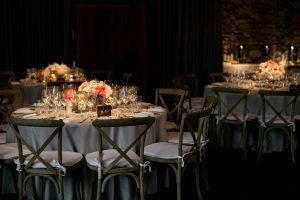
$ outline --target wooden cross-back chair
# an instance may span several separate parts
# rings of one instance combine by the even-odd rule
[[[5,71],[1,70],[0,71],[0,76],[1,80],[0,82],[5,82],[12,83],[10,82],[15,81],[15,73],[14,71],[4,70]]]
[[[183,112],[183,103],[188,93],[186,90],[175,88],[157,88],[156,91],[155,100],[155,104],[161,106],[165,108],[167,113],[167,120],[165,126],[167,131],[169,130],[178,129],[180,125],[181,116]]]
[[[21,102],[22,96],[21,90],[17,89],[0,89],[0,130],[1,138],[0,143],[4,143],[0,145],[0,196],[1,196],[3,173],[3,166],[7,166],[10,173],[11,173],[13,181],[15,192],[18,193],[18,189],[17,182],[15,175],[15,166],[13,160],[17,158],[18,156],[18,151],[17,144],[15,143],[7,143],[6,140],[7,129],[8,129],[7,119],[16,108],[19,104]],[[24,156],[26,156],[30,153],[24,147]]]
[[[210,74],[209,72],[209,77],[210,77],[213,83],[218,82],[223,82],[224,80],[224,78],[227,74],[223,72],[211,72]]]
[[[91,74],[91,78],[94,79],[95,79],[103,81],[110,81],[112,77],[113,71],[109,70],[92,70]]]
[[[80,153],[62,150],[62,129],[65,123],[61,120],[30,119],[16,118],[11,116],[8,119],[9,124],[15,134],[18,146],[19,156],[16,162],[19,173],[19,200],[23,199],[23,191],[25,188],[27,182],[35,176],[38,176],[42,178],[42,197],[44,194],[44,190],[45,178],[51,181],[60,195],[60,199],[64,200],[64,195],[63,178],[66,174],[66,170],[78,168],[79,167],[83,156]],[[29,134],[50,134],[35,148],[28,139],[24,137],[21,127],[25,127],[38,127],[39,132],[34,132],[32,128]],[[50,143],[56,140],[57,144],[57,149],[52,151],[47,151],[45,150]],[[23,145],[30,151],[31,155],[27,157],[24,156],[22,147]],[[79,191],[76,191],[78,200],[80,198]],[[46,132],[41,132],[40,128],[41,128]],[[36,195],[34,190],[32,195]],[[78,188],[77,184],[76,188]]]
[[[262,109],[259,140],[258,157],[257,159],[260,160],[264,144],[264,141],[268,135],[269,135],[275,130],[281,130],[285,135],[287,139],[288,144],[288,148],[291,154],[292,161],[295,162],[295,156],[294,154],[296,146],[296,141],[294,138],[294,124],[295,108],[296,102],[300,94],[300,91],[290,91],[268,90],[260,90],[259,92],[262,102]],[[280,104],[278,104],[278,100],[280,100]]]
[[[188,73],[190,74],[186,74],[180,75],[174,78],[173,81],[175,87],[181,89],[185,90],[188,92],[187,95],[187,99],[189,103],[189,109],[192,109],[192,101],[193,97],[198,97],[199,89],[198,78],[197,74],[193,73]]]
[[[101,120],[97,119],[92,122],[93,126],[97,129],[98,137],[98,151],[90,153],[85,156],[87,164],[90,169],[98,172],[97,191],[97,199],[101,199],[101,193],[105,192],[105,187],[108,180],[113,177],[121,175],[125,175],[129,176],[133,178],[137,186],[140,190],[140,198],[144,200],[144,175],[146,164],[144,161],[144,147],[146,135],[149,128],[151,127],[155,120],[155,118],[151,117],[146,117],[144,118],[113,119],[105,120]],[[131,142],[124,149],[114,141],[105,130],[108,127],[128,127],[130,126],[142,126],[142,127]],[[112,148],[110,149],[104,149],[104,142],[108,143]],[[117,133],[120,134],[132,134],[134,133],[125,132],[123,133]],[[137,147],[137,154],[132,150]],[[106,177],[102,178],[102,175]]]
[[[0,89],[0,112],[1,118],[0,129],[4,131],[6,131],[7,126],[6,125],[7,122],[6,121],[7,117],[18,107],[21,106],[22,98],[22,93],[20,89]]]
[[[227,134],[231,134],[230,127],[237,127],[241,130],[242,143],[242,147],[244,154],[244,158],[247,159],[248,143],[248,131],[247,126],[252,125],[252,126],[258,123],[258,119],[257,116],[250,115],[248,112],[247,105],[248,93],[249,93],[248,89],[236,88],[214,87],[212,89],[215,95],[217,96],[218,100],[217,113],[218,111],[217,120],[217,136],[220,137],[222,133],[223,135],[225,145],[227,143],[226,138],[223,132],[225,133],[224,130],[227,130]],[[231,145],[232,140],[230,137],[229,142]]]
[[[196,112],[188,113],[184,113],[182,117],[182,121],[179,133],[178,134],[178,140],[175,142],[160,142],[148,145],[145,148],[145,159],[151,162],[164,164],[171,168],[174,172],[176,176],[177,194],[177,199],[180,200],[181,198],[181,183],[184,172],[189,164],[193,164],[195,172],[195,178],[198,198],[203,200],[200,188],[200,176],[199,165],[202,158],[202,150],[204,143],[204,139],[208,126],[208,119],[211,113],[211,109],[207,109]],[[184,139],[186,134],[190,136],[188,141]],[[197,126],[194,126],[196,121]]]
[[[207,172],[206,151],[206,145],[212,138],[212,136],[215,136],[216,132],[216,127],[215,123],[216,123],[214,112],[218,103],[218,101],[217,97],[213,96],[208,96],[204,97],[204,102],[202,106],[202,110],[211,110],[211,114],[207,117],[202,119],[201,124],[197,122],[193,124],[194,128],[196,128],[199,124],[200,126],[199,128],[198,126],[198,131],[202,130],[202,132],[199,132],[195,135],[198,136],[201,134],[198,140],[201,139],[202,151],[202,158],[203,170],[202,170],[205,183],[206,189],[209,190],[209,186],[207,176]],[[194,142],[192,136],[188,131],[186,127],[185,128],[184,120],[182,120],[181,128],[184,129],[182,141],[183,144],[193,144]],[[179,132],[169,132],[168,135],[168,142],[175,143],[179,143]],[[205,125],[209,127],[202,129],[204,128],[200,127]],[[183,114],[183,118],[185,117]]]

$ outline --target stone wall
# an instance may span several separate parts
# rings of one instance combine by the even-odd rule
[[[288,50],[292,44],[300,50],[300,0],[222,0],[222,20],[223,50],[224,54],[233,54],[234,59],[237,59],[238,47],[241,43],[243,45],[245,54],[243,62],[258,62],[265,59],[264,50],[265,52],[265,45],[269,46],[270,57],[273,57],[277,53],[286,53],[287,57]],[[255,56],[259,56],[256,59]]]

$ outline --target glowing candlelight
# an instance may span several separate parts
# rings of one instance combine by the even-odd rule
[[[265,50],[267,56],[269,52],[269,46],[267,45],[265,45]]]

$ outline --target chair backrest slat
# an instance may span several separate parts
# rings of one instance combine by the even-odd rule
[[[260,90],[259,93],[260,96],[262,101],[262,119],[264,123],[266,123],[270,124],[274,122],[279,119],[283,124],[288,124],[293,122],[294,120],[294,114],[296,102],[300,94],[300,92],[294,91],[264,90]],[[281,97],[282,101],[280,101],[280,105],[273,100],[279,100]]]
[[[20,106],[22,101],[22,93],[20,89],[0,89],[0,109],[1,119],[2,119],[0,124],[2,124],[6,122],[6,118],[13,112],[16,107]]]
[[[186,90],[174,88],[157,88],[156,91],[155,100],[155,104],[158,105],[162,106],[166,109],[167,113],[167,117],[169,121],[171,121],[175,122],[179,124],[183,110],[183,104],[184,100],[187,96],[188,92]]]
[[[92,124],[97,129],[98,137],[98,141],[99,161],[102,162],[103,158],[103,150],[104,150],[102,142],[106,142],[112,146],[119,154],[117,158],[104,169],[104,173],[110,172],[123,157],[134,169],[139,170],[139,165],[134,162],[127,154],[129,150],[130,150],[134,147],[139,147],[139,154],[142,162],[143,162],[144,146],[146,135],[148,130],[152,125],[156,119],[153,117],[145,117],[143,118],[139,118],[117,119],[103,120],[98,119],[94,120]],[[133,141],[124,148],[121,148],[109,135],[104,128],[107,127],[127,127],[130,126],[143,126],[142,130],[135,136]],[[128,133],[123,133],[126,134]]]
[[[247,108],[247,99],[249,91],[247,89],[237,88],[214,87],[212,89],[214,93],[218,98],[219,103],[218,104],[218,117],[224,120],[228,119],[228,117],[232,117],[234,118],[230,120],[235,120],[240,123],[244,122],[246,120]],[[237,115],[236,113],[237,111],[242,113],[242,116]]]
[[[41,154],[52,141],[57,137],[57,146],[58,162],[62,165],[62,138],[61,136],[64,123],[62,120],[55,120],[33,119],[29,119],[17,118],[12,116],[8,118],[8,120],[10,126],[13,130],[16,136],[18,145],[19,153],[19,162],[24,165],[24,169],[25,171],[32,167],[36,159],[43,163],[48,171],[54,173],[58,173],[53,167],[40,156]],[[43,130],[47,128],[53,128],[52,133],[47,133],[50,132],[45,130],[45,133],[49,134],[45,140],[36,148],[22,136],[22,132],[20,131],[20,127],[25,127],[36,127],[43,128]],[[29,163],[24,163],[25,158],[22,152],[22,145],[26,146],[33,156],[28,162]],[[30,132],[30,134],[37,134],[34,132]]]

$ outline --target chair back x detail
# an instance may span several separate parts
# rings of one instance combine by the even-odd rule
[[[51,181],[60,195],[60,199],[64,199],[63,177],[66,173],[66,168],[70,169],[74,169],[79,167],[83,156],[80,153],[62,150],[62,129],[65,123],[61,120],[31,119],[27,119],[10,116],[8,119],[8,123],[16,137],[18,146],[19,156],[15,162],[18,166],[17,169],[19,172],[19,199],[23,199],[23,191],[28,180],[32,180],[31,178],[35,176],[41,177],[43,182],[45,178]],[[40,141],[37,142],[40,144],[34,144],[27,135],[39,134]],[[27,158],[23,154],[23,144],[31,154]],[[56,146],[55,150],[47,151],[47,149],[50,145]],[[76,191],[77,199],[80,196],[79,191]],[[42,184],[42,196],[44,191],[44,184]],[[32,192],[35,198],[36,193]],[[35,192],[35,188],[31,185]]]
[[[173,122],[177,124],[180,124],[181,116],[183,112],[183,103],[188,93],[186,90],[174,88],[157,88],[156,91],[155,100],[155,104],[161,106],[165,108],[167,112],[167,121],[169,121]]]
[[[101,199],[101,193],[104,192],[107,181],[114,176],[125,175],[132,177],[134,179],[137,186],[140,190],[140,198],[144,200],[144,173],[147,165],[144,161],[144,148],[147,131],[151,127],[155,120],[155,117],[144,117],[142,118],[109,119],[108,120],[102,119],[97,119],[92,122],[93,126],[97,129],[98,139],[98,151],[89,153],[85,156],[88,166],[90,169],[98,172],[97,191],[97,200]],[[111,134],[106,131],[109,127],[118,132],[116,134],[123,134],[132,139],[129,144],[125,144],[125,148],[121,147],[124,145],[119,144],[111,138]],[[135,129],[135,132],[126,131],[122,132],[118,130],[121,127],[127,130]],[[104,147],[104,143],[108,143],[111,148],[107,149]],[[132,134],[136,134],[132,138]],[[102,173],[104,176],[102,179]]]
[[[294,138],[295,127],[294,122],[295,112],[295,108],[297,100],[300,94],[298,91],[291,91],[269,90],[260,90],[259,92],[262,102],[262,106],[260,131],[259,144],[258,160],[260,160],[264,144],[264,141],[267,135],[271,133],[275,130],[281,130],[285,134],[288,139],[289,145],[289,149],[291,153],[292,161],[295,162],[295,157],[294,153],[296,148],[296,141]]]
[[[202,197],[199,183],[201,175],[199,169],[200,161],[202,157],[202,149],[206,141],[202,138],[205,138],[207,134],[209,116],[211,115],[211,108],[207,108],[209,109],[198,111],[199,112],[184,113],[182,117],[180,129],[177,141],[169,142],[161,142],[150,144],[145,147],[145,156],[146,160],[153,162],[164,164],[172,169],[176,175],[177,193],[177,200],[181,200],[181,180],[186,169],[188,165],[193,164],[194,168],[196,183],[197,194],[200,200]],[[185,138],[189,135],[191,136],[188,142]]]
[[[103,169],[103,173],[108,173],[115,168],[117,163],[123,158],[136,170],[138,171],[140,166],[135,162],[127,155],[128,151],[137,146],[139,147],[139,153],[142,164],[143,162],[143,158],[144,146],[147,131],[153,123],[155,119],[152,117],[148,117],[144,118],[132,118],[126,119],[100,120],[96,119],[92,124],[97,129],[98,137],[98,143],[99,159],[100,163],[103,162],[103,149],[104,151],[103,143],[104,141],[111,145],[113,149],[115,149],[120,155],[108,166]],[[125,149],[120,147],[104,130],[105,127],[116,127],[135,126],[139,125],[147,125],[143,129],[135,138]],[[127,132],[122,134],[128,134]]]
[[[227,136],[223,134],[224,144],[229,142],[231,147],[232,143],[232,137],[231,139],[232,131],[231,127],[236,127],[241,130],[242,144],[242,148],[244,153],[244,157],[246,160],[248,148],[248,125],[252,124],[252,127],[256,127],[258,120],[257,116],[250,115],[248,112],[247,103],[248,97],[248,93],[249,93],[248,89],[238,88],[212,87],[214,93],[218,98],[218,105],[217,128],[217,137],[220,137],[222,133],[226,133],[231,136],[228,140],[225,136]]]

